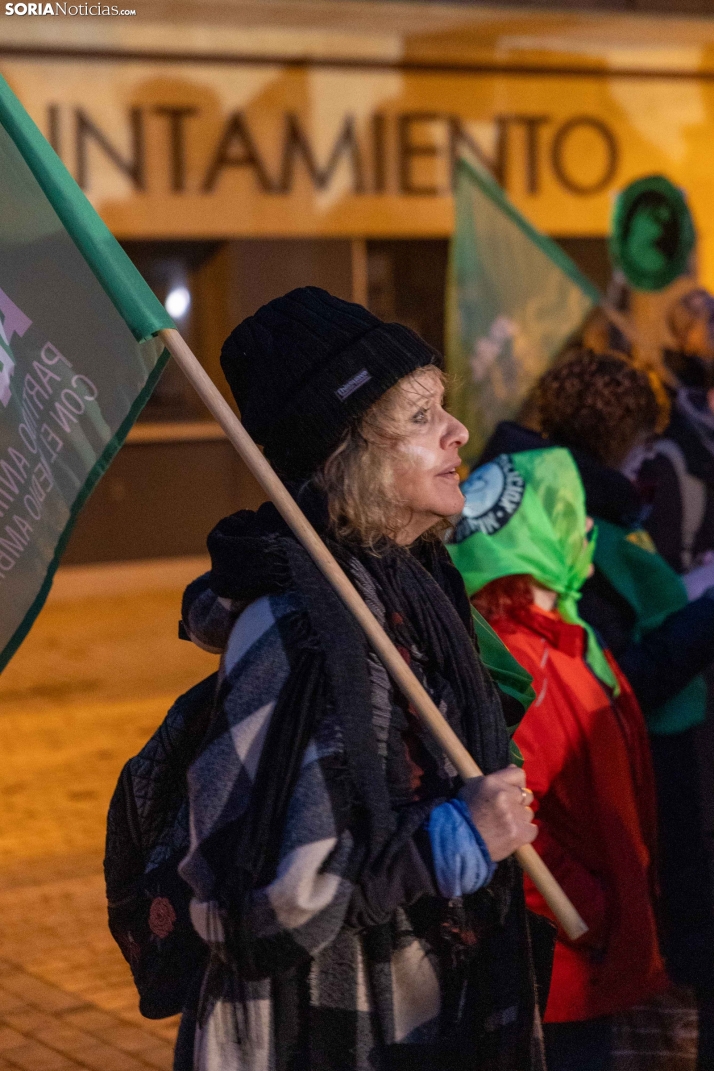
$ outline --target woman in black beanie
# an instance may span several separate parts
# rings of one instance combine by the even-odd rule
[[[509,764],[509,739],[501,699],[477,653],[466,592],[436,533],[462,506],[457,470],[467,431],[442,408],[443,386],[437,355],[415,334],[315,288],[303,288],[270,303],[236,329],[223,347],[222,364],[244,423],[487,776],[463,783],[397,692],[355,622],[271,505],[227,517],[208,537],[213,569],[188,588],[184,601],[184,627],[194,641],[223,654],[217,712],[188,777],[192,845],[179,870],[193,890],[192,921],[211,952],[197,1005],[184,1013],[175,1066],[180,1071],[457,1071],[538,1071],[543,1068],[532,951],[519,870],[510,853],[536,836],[522,771]]]

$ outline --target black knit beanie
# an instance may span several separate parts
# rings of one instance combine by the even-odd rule
[[[410,329],[397,323],[385,323],[361,306],[339,299],[316,287],[302,287],[271,301],[245,320],[230,335],[222,348],[221,365],[241,413],[243,424],[281,475],[292,479],[312,475],[335,449],[350,422],[361,415],[397,381],[420,367],[440,363],[440,355]]]

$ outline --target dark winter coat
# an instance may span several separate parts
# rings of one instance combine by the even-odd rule
[[[705,390],[681,389],[674,399],[670,424],[654,448],[654,456],[645,460],[639,471],[639,481],[651,507],[644,523],[660,553],[678,573],[686,572],[698,563],[706,552],[714,550],[714,416],[709,409]]]

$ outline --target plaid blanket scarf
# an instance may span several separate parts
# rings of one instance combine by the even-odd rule
[[[499,911],[498,883],[513,887],[510,862],[501,865],[491,895],[481,897],[479,947],[464,970],[443,935],[449,917],[435,887],[422,830],[428,811],[454,790],[453,770],[441,759],[442,795],[400,806],[385,862],[370,873],[368,891],[358,883],[360,848],[343,735],[335,717],[321,717],[303,751],[287,806],[273,874],[243,904],[243,925],[255,946],[253,978],[237,969],[225,907],[225,850],[220,834],[247,811],[281,697],[296,669],[296,652],[309,636],[302,597],[294,591],[260,597],[235,618],[236,606],[217,598],[205,583],[196,585],[184,619],[191,637],[210,649],[223,648],[220,716],[206,746],[189,771],[191,845],[180,872],[193,889],[192,920],[212,952],[197,1015],[190,1008],[183,1019],[176,1066],[179,1071],[299,1071],[386,1071],[408,1067],[410,1071],[536,1071],[542,1067],[542,1049],[533,1034],[534,978],[523,911],[504,911],[494,932],[493,915]],[[376,658],[369,658],[373,729],[385,770],[398,712],[388,678]],[[385,617],[377,589],[357,561],[352,574],[378,616]],[[463,905],[451,904],[451,925]]]

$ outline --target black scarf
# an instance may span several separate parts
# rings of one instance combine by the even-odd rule
[[[218,595],[245,602],[261,595],[296,589],[304,599],[309,627],[290,639],[293,670],[271,720],[270,737],[262,752],[271,758],[260,764],[249,810],[230,836],[223,830],[218,854],[241,862],[237,868],[215,864],[220,871],[232,870],[233,879],[225,890],[227,915],[237,920],[242,914],[239,906],[250,889],[268,881],[278,858],[279,840],[291,787],[284,772],[299,769],[299,757],[318,719],[331,707],[340,723],[362,851],[355,858],[354,881],[377,860],[396,829],[389,783],[379,755],[373,728],[367,640],[355,620],[271,503],[254,513],[246,510],[220,521],[208,538],[212,564],[210,587]],[[330,538],[325,498],[308,485],[294,492],[300,505],[347,573],[356,559],[373,582],[385,613],[385,629],[448,718],[451,726],[486,774],[507,766],[509,737],[498,693],[477,653],[469,602],[461,578],[441,543],[424,538],[408,549],[386,542],[374,552]],[[501,918],[507,914],[518,869],[511,863],[501,865],[485,897]],[[250,934],[236,933],[235,950],[245,974],[251,976]],[[420,738],[436,765],[444,766],[439,747],[425,730]],[[456,924],[453,953],[460,953]],[[261,946],[261,961],[273,958]]]
[[[477,653],[468,599],[460,576],[440,542],[421,538],[409,550],[387,541],[373,552],[329,537],[326,505],[323,496],[308,484],[295,492],[299,504],[349,575],[349,561],[356,558],[371,577],[386,611],[386,630],[397,647],[424,655],[419,673],[438,690],[448,690],[454,701],[447,705],[457,720],[452,726],[485,774],[502,768],[508,764],[508,735],[498,694]],[[215,594],[241,601],[293,587],[302,593],[312,629],[323,654],[325,669],[344,732],[350,772],[357,793],[369,816],[370,838],[369,859],[374,857],[392,830],[391,807],[371,725],[366,639],[356,621],[288,528],[271,502],[254,512],[242,511],[221,521],[209,536],[208,547],[212,562],[210,585]]]

